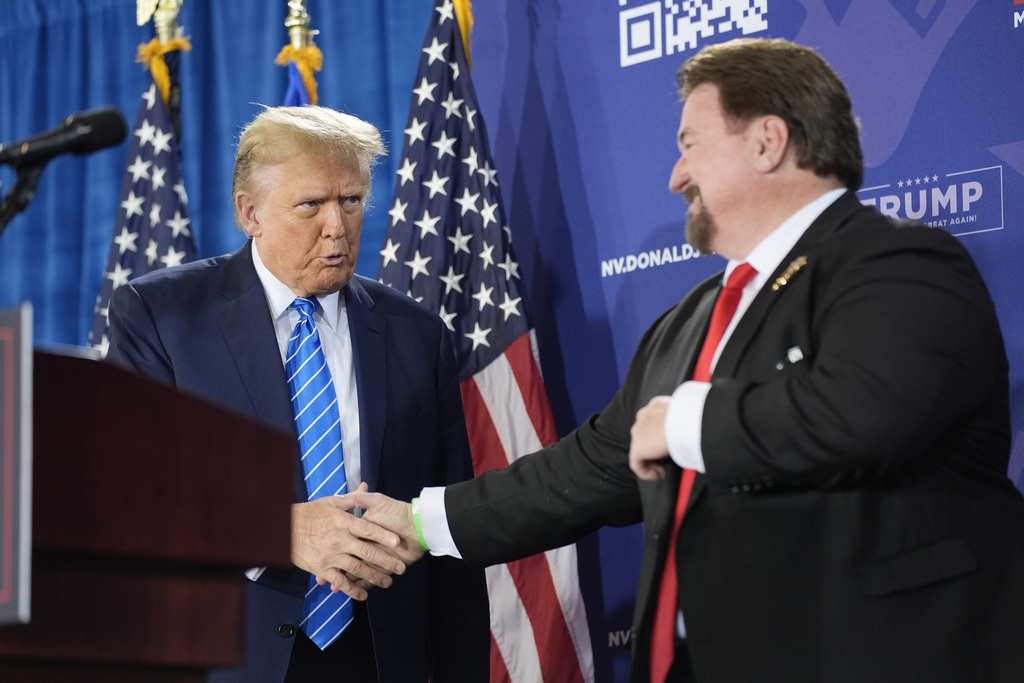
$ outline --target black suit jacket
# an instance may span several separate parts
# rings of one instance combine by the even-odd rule
[[[1024,667],[1024,500],[1005,476],[1009,454],[1008,365],[993,305],[971,259],[955,239],[942,231],[888,220],[847,192],[813,223],[744,314],[717,363],[702,419],[702,446],[708,473],[698,475],[678,539],[679,602],[685,618],[693,663],[699,682],[823,681],[828,683],[1020,681]],[[664,481],[640,484],[628,468],[629,430],[637,410],[655,395],[668,394],[691,374],[722,277],[707,280],[653,324],[641,342],[623,385],[606,409],[554,446],[445,492],[449,524],[463,556],[473,564],[491,564],[569,542],[601,526],[645,521],[645,548],[634,621],[634,681],[648,681],[650,631],[681,473],[674,465]]]
[[[250,242],[234,254],[158,271],[139,278],[115,290],[110,307],[111,344],[107,358],[295,435],[294,423],[283,365],[263,289],[253,265]],[[417,495],[423,486],[444,485],[473,476],[453,352],[443,322],[415,301],[372,280],[356,276],[343,291],[351,335],[359,404],[361,474],[371,489],[405,501]],[[428,557],[397,578],[391,588],[371,590],[367,608],[381,683],[406,683],[410,681],[487,681],[489,661],[489,624],[484,575],[450,559]],[[215,674],[217,680],[278,683],[284,679],[294,639],[279,634],[281,624],[297,624],[309,574],[294,568],[269,570],[249,590],[249,657],[246,669]],[[295,500],[305,501],[301,467],[296,456]]]

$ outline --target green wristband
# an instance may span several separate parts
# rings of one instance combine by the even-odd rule
[[[411,502],[413,522],[418,540],[424,552],[429,552],[429,548],[424,539],[420,515],[420,511],[419,498],[413,498]]]

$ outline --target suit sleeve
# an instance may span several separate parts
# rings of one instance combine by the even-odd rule
[[[428,555],[426,559],[428,575],[431,649],[433,654],[431,680],[438,683],[487,682],[489,678],[490,627],[486,581],[482,571],[468,567],[463,561],[448,557],[436,557]],[[437,364],[438,370],[437,383],[440,411],[439,442],[435,451],[442,460],[444,484],[453,483],[473,478],[473,471],[453,351],[446,331],[441,329]]]
[[[161,343],[158,330],[149,308],[134,286],[129,283],[116,288],[111,298],[108,311],[110,331],[110,342],[106,359],[142,374],[174,385],[175,379],[172,364]]]
[[[650,339],[660,327],[657,322],[645,336],[631,364],[626,380],[604,411],[589,418],[582,426],[551,446],[522,457],[504,469],[485,472],[468,482],[448,487],[445,492],[445,506],[451,533],[464,559],[473,566],[485,566],[507,562],[572,543],[603,526],[627,526],[641,521],[642,513],[637,481],[628,464],[629,433],[637,408],[658,391],[651,377],[659,377],[662,382],[673,375],[649,357]]]
[[[709,480],[724,485],[784,486],[825,488],[853,485],[866,480],[882,480],[933,459],[935,463],[969,449],[972,438],[981,444],[998,437],[1000,418],[1005,418],[1006,374],[1005,353],[992,302],[967,252],[949,234],[917,225],[890,230],[848,230],[839,246],[809,256],[818,265],[807,277],[812,293],[789,302],[782,298],[766,319],[765,330],[751,342],[751,357],[733,379],[714,379],[704,408],[702,444]],[[789,332],[802,325],[805,317],[807,332],[800,347],[804,358],[782,372],[764,351],[766,347],[783,358]],[[1000,449],[977,448],[982,454]],[[769,336],[782,343],[773,348]]]

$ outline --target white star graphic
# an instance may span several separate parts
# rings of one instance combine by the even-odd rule
[[[520,279],[518,272],[518,263],[513,261],[510,254],[506,253],[505,262],[497,264],[497,267],[505,271],[506,275],[506,281],[510,280],[513,276]]]
[[[421,240],[425,238],[427,234],[433,234],[439,237],[436,226],[442,216],[431,217],[428,210],[425,208],[423,216],[420,220],[414,222],[414,224],[421,229]]]
[[[454,81],[458,80],[460,71],[459,66],[457,62],[447,62],[452,71],[452,80]]]
[[[495,216],[495,212],[498,207],[497,201],[491,205],[485,197],[483,201],[483,206],[480,212],[483,222],[483,227],[486,228],[489,223],[492,222],[497,223]]]
[[[152,186],[153,190],[159,189],[165,186],[164,176],[166,172],[166,168],[158,167],[153,167]]]
[[[109,348],[109,340],[107,336],[108,335],[104,335],[100,343],[93,345],[93,348],[98,350],[99,353],[102,359],[107,355]]]
[[[433,94],[433,90],[437,87],[436,83],[428,83],[427,79],[423,76],[420,86],[411,91],[419,97],[417,106],[422,106],[425,100],[435,101]]]
[[[151,267],[156,260],[158,255],[158,245],[156,240],[150,240],[146,249],[145,254],[147,258],[147,264]]]
[[[429,199],[432,199],[438,193],[448,197],[445,185],[450,177],[439,177],[437,171],[434,170],[431,180],[422,182],[422,185],[430,189]]]
[[[440,14],[439,25],[443,25],[445,20],[450,19],[454,21],[453,4],[450,0],[446,0],[442,6],[433,8]]]
[[[484,166],[477,171],[484,176],[484,182],[485,186],[489,186],[492,184],[497,186],[496,175],[497,171],[491,168],[489,161],[485,161]]]
[[[465,115],[467,124],[471,132],[475,131],[475,125],[474,118],[477,113],[477,110],[470,109],[466,106]]]
[[[455,157],[453,147],[458,138],[448,138],[446,131],[442,130],[439,138],[435,142],[431,143],[438,150],[437,155],[437,159],[440,161],[445,154]]]
[[[165,256],[159,260],[167,267],[170,267],[180,265],[185,255],[185,251],[175,251],[171,246]]]
[[[125,209],[127,219],[134,215],[143,216],[142,208],[141,208],[145,200],[145,196],[135,196],[133,191],[131,190],[127,199],[120,203],[121,208]]]
[[[407,181],[412,181],[414,177],[414,173],[417,163],[418,162],[411,162],[408,157],[403,160],[403,165],[397,172],[398,177],[401,178],[401,186],[404,186]]]
[[[170,147],[169,143],[173,136],[172,132],[165,133],[158,130],[155,135],[153,141],[154,155],[164,151],[168,152],[170,151]]]
[[[521,314],[518,310],[518,304],[521,300],[521,296],[511,300],[507,291],[504,294],[504,302],[498,306],[504,313],[504,320],[507,321],[511,315],[521,316]]]
[[[114,238],[113,242],[119,246],[119,254],[123,255],[126,250],[136,252],[137,248],[135,242],[139,235],[137,232],[132,232],[127,229],[127,227],[123,227],[120,235]]]
[[[433,64],[435,61],[440,60],[444,61],[444,50],[448,47],[448,43],[439,44],[437,38],[433,36],[431,45],[421,49],[422,52],[429,56],[428,66]]]
[[[397,251],[400,246],[400,243],[393,243],[389,237],[385,246],[379,253],[384,259],[382,267],[386,267],[391,262],[398,263],[397,256]]]
[[[475,148],[471,147],[467,157],[461,161],[468,166],[470,174],[475,173],[479,167]]]
[[[447,239],[453,244],[454,254],[458,254],[461,250],[468,254],[471,253],[468,247],[468,243],[472,238],[472,233],[463,236],[460,226],[454,235],[448,236]]]
[[[126,269],[122,267],[120,263],[116,263],[114,271],[106,273],[106,277],[112,280],[112,289],[116,289],[127,282],[131,275],[133,269]]]
[[[142,97],[142,98],[147,104],[147,110],[151,110],[155,104],[156,100],[156,88],[155,84],[151,84],[150,87]]]
[[[423,132],[427,122],[419,122],[417,118],[415,117],[408,128],[404,129],[404,133],[409,137],[408,143],[410,146],[417,140],[426,142],[423,133]]]
[[[488,266],[489,265],[494,265],[493,257],[492,253],[495,245],[485,244],[479,255],[483,263],[482,267],[485,272]]]
[[[454,332],[455,330],[452,322],[457,315],[455,311],[448,313],[444,305],[442,303],[440,310],[439,315],[443,321],[448,327],[450,331]]]
[[[450,91],[447,99],[440,104],[446,110],[446,120],[450,119],[453,115],[461,118],[462,116],[458,109],[463,104],[464,100],[460,99],[455,99],[454,93]]]
[[[137,183],[141,178],[150,179],[149,168],[152,164],[152,161],[143,161],[142,157],[137,155],[133,164],[125,170],[132,175],[132,182]]]
[[[487,288],[485,283],[481,282],[479,291],[471,297],[478,301],[479,305],[479,311],[482,311],[487,306],[494,306],[494,305],[491,295],[494,288]]]
[[[146,143],[152,144],[157,130],[148,120],[144,120],[140,127],[133,133],[139,137],[140,150]]]
[[[471,194],[468,187],[465,187],[463,197],[455,199],[455,202],[461,206],[461,216],[465,216],[468,211],[479,213],[476,203],[480,195],[479,193]]]
[[[481,345],[491,347],[487,340],[487,336],[490,332],[492,328],[481,329],[479,323],[480,322],[474,322],[474,331],[463,335],[473,341],[473,352]]]
[[[404,262],[404,265],[409,266],[412,270],[411,280],[415,280],[418,274],[422,273],[424,275],[428,277],[430,275],[426,267],[427,263],[432,259],[428,256],[425,257],[421,256],[419,250],[417,250],[412,261],[408,261]]]
[[[190,235],[189,224],[190,226],[190,218],[181,216],[180,210],[176,210],[173,218],[166,221],[165,224],[172,229],[172,238],[175,238],[182,234],[186,236]]]
[[[463,291],[459,282],[466,276],[463,274],[454,274],[454,268],[450,266],[447,275],[438,277],[441,282],[445,283],[445,295],[449,294],[453,289],[461,294]]]
[[[392,219],[392,227],[406,221],[405,212],[408,206],[408,202],[403,203],[399,198],[396,198],[394,206],[387,212]]]
[[[188,200],[185,188],[182,181],[180,181],[174,185],[172,189],[175,191],[178,196],[181,203],[187,205]]]
[[[161,218],[160,214],[161,210],[161,206],[154,202],[151,206],[149,215],[150,225],[151,228],[155,228],[161,222]]]

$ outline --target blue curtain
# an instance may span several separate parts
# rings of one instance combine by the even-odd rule
[[[233,224],[230,193],[234,148],[239,130],[265,105],[281,104],[287,87],[287,71],[272,61],[288,40],[284,23],[287,0],[233,0],[229,2],[185,1],[179,20],[193,48],[180,59],[182,169],[200,258],[236,250],[244,238]],[[109,104],[120,108],[131,126],[150,75],[135,60],[136,48],[153,37],[152,25],[136,26],[136,0],[0,0],[0,143],[8,143],[57,126],[68,114]],[[86,344],[110,246],[128,142],[85,157],[61,156],[48,163],[30,208],[13,219],[0,239],[0,309],[28,301],[34,306],[36,345]],[[357,271],[375,277],[402,138],[420,47],[432,9],[432,0],[310,0],[309,9],[325,63],[318,76],[320,104],[366,118],[382,130],[394,155],[378,168],[373,189],[375,205],[365,220]],[[7,194],[16,177],[8,167],[0,167],[0,193]]]

